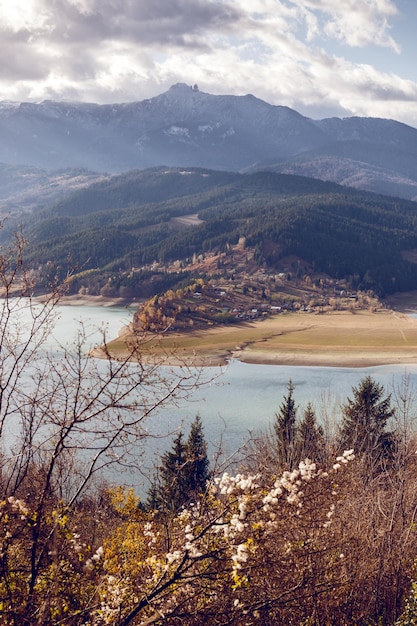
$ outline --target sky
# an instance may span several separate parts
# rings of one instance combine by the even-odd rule
[[[0,100],[25,101],[58,100],[106,103],[139,101],[162,93],[175,83],[197,84],[201,91],[214,94],[253,95],[275,105],[286,105],[309,117],[317,119],[334,116],[345,117],[354,115],[391,118],[417,127],[417,0],[0,0]]]

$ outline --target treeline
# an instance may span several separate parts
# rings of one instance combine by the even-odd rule
[[[133,272],[121,272],[115,267],[108,267],[108,271],[104,274],[99,270],[89,270],[78,273],[72,276],[68,284],[68,292],[83,295],[102,296],[111,298],[142,299],[147,299],[156,294],[164,293],[168,290],[173,288],[177,289],[190,283],[192,276],[188,271],[182,272],[180,276],[174,273],[144,269]],[[51,276],[46,273],[43,277],[44,285],[51,284]]]
[[[193,169],[186,172],[160,169],[127,174],[77,193],[31,218],[24,230],[30,244],[26,258],[35,268],[50,262],[65,269],[72,260],[82,270],[99,269],[104,275],[110,270],[125,271],[155,262],[167,263],[188,258],[195,254],[220,250],[244,237],[248,246],[255,248],[257,262],[278,268],[281,259],[289,255],[297,255],[316,269],[333,277],[350,279],[353,287],[363,290],[371,289],[382,296],[393,292],[417,288],[417,275],[414,264],[407,260],[407,252],[417,249],[417,218],[415,203],[357,191],[307,178],[269,173],[242,175]],[[205,223],[180,229],[172,218],[195,213]],[[14,226],[10,222],[5,233]]]

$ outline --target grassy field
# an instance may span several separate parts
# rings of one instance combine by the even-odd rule
[[[399,363],[417,363],[417,320],[403,314],[385,310],[375,313],[361,310],[354,312],[335,312],[322,314],[294,313],[281,314],[264,320],[237,326],[212,327],[199,332],[171,333],[156,337],[148,336],[141,356],[154,355],[162,361],[173,364],[186,362],[204,365],[220,365],[233,358],[246,362],[282,364],[345,366],[353,367]],[[125,353],[129,335],[117,339],[110,344],[111,353],[116,356]]]

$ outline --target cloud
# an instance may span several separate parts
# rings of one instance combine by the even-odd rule
[[[411,110],[417,87],[415,83],[377,70],[366,59],[366,48],[380,49],[396,58],[400,52],[400,46],[393,36],[392,26],[399,14],[394,0],[246,0],[0,0],[0,37],[3,61],[0,67],[0,85],[4,98],[20,100],[52,98],[106,102],[138,100],[156,95],[176,82],[198,83],[201,89],[215,93],[252,93],[273,103],[308,109],[332,111],[336,114],[379,114],[389,110],[390,116],[417,123],[417,114]],[[349,48],[363,51],[364,61],[349,60]]]
[[[235,23],[239,19],[240,11],[224,3],[211,0],[133,0],[56,0],[52,2],[45,0],[37,0],[48,26],[48,40],[63,47],[68,42],[83,42],[87,47],[103,41],[117,41],[132,42],[142,45],[161,44],[165,46],[173,43],[181,46],[191,37],[198,37],[199,33],[208,31],[212,29],[221,30]]]
[[[395,4],[390,0],[340,0],[336,2],[332,0],[300,0],[296,2],[300,13],[308,23],[314,24],[314,34],[320,34],[320,30],[329,37],[336,39],[350,46],[357,46],[362,47],[370,44],[375,45],[389,47],[398,52],[400,47],[390,35],[389,19],[399,15]]]
[[[140,76],[143,58],[150,55],[167,56],[185,51],[206,49],[208,35],[213,31],[219,36],[236,28],[242,15],[238,7],[210,0],[98,0],[0,0],[0,33],[3,61],[0,77],[38,81],[43,77],[46,86],[53,75],[61,77],[61,86],[66,82],[70,85],[77,76],[81,92],[86,79],[95,71],[100,77],[104,65],[116,76],[119,72],[114,68],[122,65],[128,56],[132,66]],[[22,69],[12,59],[22,59]],[[39,85],[33,85],[34,91],[40,91]]]
[[[0,23],[3,31],[9,30],[13,32],[26,31],[34,33],[45,29],[45,24],[48,18],[50,11],[45,9],[43,0],[0,0]]]

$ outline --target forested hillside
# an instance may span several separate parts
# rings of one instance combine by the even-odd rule
[[[40,270],[40,277],[47,277],[51,264],[61,267],[61,278],[71,265],[84,275],[93,273],[103,285],[103,280],[122,280],[131,287],[142,282],[153,264],[165,265],[177,261],[184,265],[193,256],[219,250],[243,240],[246,246],[254,251],[258,265],[281,271],[283,258],[293,255],[333,278],[347,278],[354,288],[371,289],[380,295],[417,288],[417,275],[413,252],[417,247],[417,216],[415,203],[359,191],[303,177],[263,172],[246,175],[199,169],[185,170],[160,168],[125,174],[77,192],[31,217],[23,226],[29,245],[28,261]],[[10,220],[3,232],[3,239],[17,226]],[[178,217],[193,216],[186,227],[178,221]],[[171,275],[167,284],[176,282]]]

